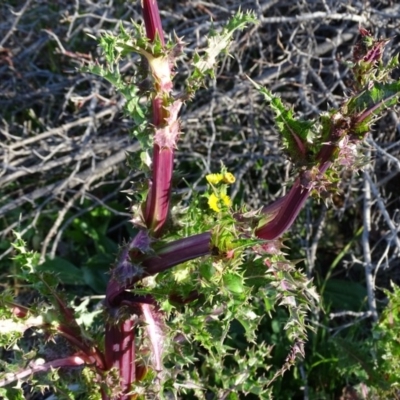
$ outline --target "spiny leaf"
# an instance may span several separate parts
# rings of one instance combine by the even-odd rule
[[[244,290],[243,277],[240,276],[236,274],[231,273],[227,273],[223,275],[223,281],[226,288],[233,293],[241,294]]]
[[[257,87],[260,92],[268,102],[275,115],[275,122],[279,131],[283,137],[283,143],[285,148],[288,152],[293,161],[293,162],[302,164],[307,163],[315,136],[315,132],[313,128],[315,125],[315,121],[307,121],[294,118],[293,114],[293,110],[286,107],[278,96],[274,95],[267,89],[259,85],[250,79],[251,82]]]
[[[186,84],[187,92],[190,98],[201,86],[205,85],[205,80],[208,78],[214,78],[217,64],[217,59],[220,54],[227,51],[231,42],[233,33],[237,30],[243,30],[248,24],[258,22],[253,12],[243,13],[239,10],[228,22],[219,34],[212,28],[208,36],[208,43],[206,48],[201,50],[201,54],[197,51],[196,51],[192,60],[194,69]]]

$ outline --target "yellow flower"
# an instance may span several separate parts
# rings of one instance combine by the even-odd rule
[[[219,182],[223,180],[223,175],[219,173],[217,174],[210,174],[206,175],[206,178],[209,183],[213,185],[215,185],[219,183]]]
[[[231,206],[231,200],[229,196],[225,194],[221,194],[221,199],[226,206],[229,207]]]
[[[220,212],[221,211],[218,205],[218,198],[215,194],[211,194],[208,200],[208,204],[211,209],[216,212]]]
[[[223,177],[223,181],[228,184],[230,184],[234,183],[236,179],[232,173],[228,172],[226,172]]]
[[[221,200],[225,206],[230,207],[232,202],[229,196],[225,194],[221,194],[219,198],[215,193],[211,194],[208,200],[208,204],[211,209],[216,212],[220,212],[221,210],[220,205]]]

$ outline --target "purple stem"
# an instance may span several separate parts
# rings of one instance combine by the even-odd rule
[[[152,350],[151,354],[151,358],[153,365],[154,369],[159,375],[163,369],[162,362],[162,356],[165,343],[165,334],[163,330],[163,320],[161,316],[161,313],[157,310],[157,306],[153,306],[148,304],[140,304],[141,309],[143,318],[146,325],[145,326]]]
[[[145,221],[147,226],[156,237],[160,235],[168,216],[172,181],[174,157],[174,153],[173,149],[165,148],[161,149],[156,143],[153,148],[153,162],[152,181],[150,185],[149,192],[145,205]]]
[[[280,203],[280,207],[279,210],[274,218],[263,226],[255,231],[256,236],[262,239],[269,240],[273,240],[279,237],[290,228],[308,197],[310,193],[310,190],[303,187],[300,182],[300,178],[297,178],[293,186]]]
[[[136,274],[130,279],[128,283],[120,281],[112,277],[108,284],[106,294],[106,305],[110,308],[119,306],[124,299],[124,292],[145,277],[164,271],[174,266],[193,259],[210,254],[210,248],[211,232],[205,232],[165,244],[163,247],[157,250],[157,255],[144,260],[141,264],[142,274]],[[123,252],[123,257],[129,257],[129,252]],[[126,260],[119,260],[120,263]]]
[[[371,116],[375,111],[381,107],[387,102],[399,96],[399,93],[396,93],[392,95],[384,99],[383,99],[359,115],[357,117],[354,121],[355,124],[358,124],[362,122],[367,118]]]
[[[119,371],[120,380],[120,386],[123,394],[118,396],[118,400],[129,400],[131,395],[126,394],[131,391],[132,385],[135,381],[136,377],[135,369],[136,365],[135,360],[135,322],[131,319],[127,319],[118,324],[114,321],[106,325],[105,338],[105,347],[106,361],[108,369],[113,368]]]
[[[262,239],[269,240],[273,240],[278,238],[289,229],[297,217],[311,192],[311,188],[310,185],[306,188],[301,184],[300,177],[298,177],[291,189],[285,196],[277,200],[270,205],[263,208],[263,213],[268,214],[272,214],[273,218],[260,228],[255,231],[256,236]],[[337,146],[330,144],[325,144],[322,148],[318,156],[320,161],[319,170],[321,174],[325,173],[332,163],[330,160]]]
[[[0,380],[0,387],[6,386],[13,382],[18,380],[22,380],[29,377],[33,374],[41,372],[46,372],[51,369],[55,369],[69,367],[77,367],[82,366],[88,363],[86,359],[77,354],[75,355],[60,359],[58,359],[28,368],[27,368],[22,371],[13,374],[9,374],[4,378]]]
[[[210,254],[210,247],[211,233],[209,232],[198,234],[172,242],[168,243],[162,248],[157,251],[157,256],[154,256],[146,260],[142,264],[145,270],[145,275],[152,275],[166,270],[174,266],[193,259]]]
[[[159,12],[158,5],[156,0],[142,0],[142,11],[146,29],[146,34],[152,43],[153,42],[157,34],[163,46],[165,46],[164,34],[163,33],[160,15]]]
[[[81,356],[84,357],[84,356],[89,360],[88,363],[92,364],[94,363],[96,367],[101,370],[106,370],[106,362],[102,353],[97,347],[93,346],[93,347],[86,343],[86,342],[80,333],[78,334],[74,331],[63,325],[59,325],[57,329],[60,335],[69,341],[71,345],[82,351]]]
[[[174,159],[174,146],[166,140],[167,131],[161,131],[166,127],[176,135],[177,110],[175,115],[169,107],[170,95],[172,88],[171,78],[160,73],[152,65],[155,93],[152,101],[153,115],[153,125],[162,144],[154,143],[153,152],[152,180],[149,186],[149,192],[143,208],[144,220],[152,236],[159,237],[167,220],[169,209]],[[167,244],[164,248],[160,249],[156,257],[151,257],[141,263],[142,254],[124,251],[119,264],[125,268],[121,272],[124,277],[124,270],[130,273],[128,279],[120,279],[113,275],[107,287],[106,298],[107,305],[111,312],[113,307],[119,308],[124,304],[130,304],[126,291],[145,276],[151,275],[165,270],[175,265],[206,254],[210,253],[210,233],[206,233]],[[134,361],[135,363],[133,324],[130,330],[126,320],[120,328],[111,323],[106,329],[106,355],[107,365],[115,367],[120,371],[122,388],[124,392],[128,391],[135,378]],[[165,43],[157,2],[153,0],[142,0],[144,22],[148,39],[153,42],[158,38],[164,47]],[[149,336],[152,342],[155,359],[156,369],[161,369],[161,363],[160,349],[156,339],[154,318],[149,305],[141,304],[142,310],[145,317],[152,327]]]
[[[144,219],[147,227],[154,236],[159,237],[167,219],[169,210],[172,179],[174,158],[174,152],[173,148],[161,148],[155,143],[153,147],[153,163],[152,180],[150,184],[149,191],[144,208]],[[165,46],[165,42],[162,27],[161,20],[156,0],[142,0],[142,7],[143,17],[146,29],[146,35],[151,42],[155,41],[157,36],[160,40],[162,45]],[[153,124],[156,129],[161,127],[165,124],[168,117],[165,100],[165,90],[156,79],[154,83],[156,94],[152,101],[153,115]]]

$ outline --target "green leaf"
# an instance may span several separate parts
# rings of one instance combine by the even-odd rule
[[[86,284],[92,288],[96,293],[104,293],[106,289],[107,284],[107,280],[104,273],[94,270],[88,267],[83,267],[82,269],[83,273],[83,277]]]
[[[106,289],[107,283],[109,279],[109,271],[113,262],[114,262],[115,256],[112,254],[99,254],[90,258],[86,264],[82,269],[83,273],[83,278],[86,284],[92,288],[96,293],[104,293]]]
[[[223,277],[223,282],[225,286],[230,292],[239,294],[243,293],[244,289],[243,284],[243,277],[240,276],[232,273],[226,273]]]
[[[323,295],[325,304],[330,304],[333,309],[346,309],[355,311],[359,311],[365,308],[365,303],[367,296],[367,292],[365,287],[358,283],[339,279],[331,279],[326,282],[325,290]]]
[[[365,372],[368,376],[368,379],[372,382],[370,383],[383,382],[384,380],[383,376],[384,370],[376,370],[374,367],[374,361],[371,357],[369,350],[358,345],[360,344],[351,340],[341,338],[338,336],[332,339],[334,343],[340,347],[342,358],[349,359],[354,364],[358,364]]]
[[[211,264],[207,263],[202,263],[199,269],[200,275],[207,281],[211,281],[211,280],[215,273],[215,269]]]
[[[379,114],[383,110],[396,104],[398,100],[397,98],[400,94],[400,81],[396,82],[384,83],[375,82],[371,89],[366,89],[357,96],[350,99],[346,107],[347,114],[356,113],[368,113],[368,121],[375,115]]]
[[[278,129],[283,138],[283,143],[285,148],[288,152],[293,161],[302,164],[307,162],[312,150],[312,146],[316,132],[314,131],[316,123],[312,120],[307,120],[309,121],[294,118],[292,109],[288,108],[284,105],[279,97],[273,94],[267,89],[257,84],[249,78],[252,83],[256,86],[259,91],[270,104],[270,106],[275,115],[275,122]],[[317,150],[313,150],[314,154]]]
[[[238,11],[228,22],[223,28],[221,32],[218,32],[212,28],[209,33],[207,47],[201,51],[201,56],[197,50],[196,51],[192,60],[194,69],[191,75],[186,82],[187,92],[189,96],[194,94],[201,86],[205,86],[205,82],[207,78],[214,79],[219,55],[227,52],[231,43],[233,33],[237,30],[242,30],[249,24],[258,22],[254,13],[245,13]]]
[[[245,315],[239,315],[236,319],[238,320],[245,330],[245,335],[248,342],[255,342],[257,338],[255,326],[259,325],[258,324],[259,318],[253,311],[249,309],[243,313]]]
[[[22,389],[14,388],[1,388],[0,391],[0,399],[15,400],[24,400],[27,398],[23,395],[23,391]]]
[[[54,259],[47,259],[43,264],[36,266],[36,272],[45,272],[55,274],[62,284],[71,285],[84,285],[85,283],[83,277],[82,271],[70,262],[64,259],[59,257],[55,257]]]

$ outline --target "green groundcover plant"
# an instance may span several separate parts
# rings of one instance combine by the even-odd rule
[[[144,26],[136,24],[133,33],[121,27],[118,36],[106,33],[99,39],[107,65],[93,64],[87,70],[104,78],[118,89],[126,99],[125,112],[135,123],[134,137],[141,143],[141,154],[129,154],[129,165],[146,173],[146,182],[136,182],[131,194],[134,234],[128,242],[122,244],[115,262],[110,271],[102,308],[96,309],[89,298],[79,302],[60,288],[57,272],[40,269],[38,255],[28,250],[21,236],[16,233],[14,278],[28,286],[38,294],[29,306],[19,304],[12,292],[3,292],[1,298],[2,335],[0,344],[10,350],[10,359],[1,361],[0,395],[10,399],[23,399],[23,381],[42,390],[51,385],[60,398],[113,399],[176,398],[182,396],[201,398],[236,399],[242,394],[270,399],[272,383],[304,357],[309,325],[306,315],[320,299],[313,284],[284,252],[291,242],[284,237],[310,195],[327,202],[337,188],[343,169],[358,169],[366,162],[360,146],[379,115],[396,104],[400,91],[400,82],[391,80],[391,71],[398,66],[398,57],[393,57],[384,65],[382,58],[386,40],[375,40],[367,30],[360,28],[360,39],[355,47],[351,67],[354,77],[348,96],[337,109],[332,109],[313,120],[300,119],[274,94],[253,82],[273,111],[285,150],[293,165],[293,180],[287,195],[258,210],[248,210],[245,204],[233,205],[229,195],[229,188],[236,178],[221,164],[221,170],[206,176],[207,188],[203,193],[194,193],[191,199],[176,199],[172,194],[175,163],[174,155],[179,149],[180,126],[179,115],[182,106],[214,77],[219,53],[228,52],[233,33],[257,21],[252,14],[239,12],[219,32],[211,30],[206,48],[199,49],[188,63],[191,69],[180,92],[174,90],[175,67],[183,60],[184,41],[180,37],[165,40],[156,0],[142,0]],[[274,346],[261,339],[260,322],[277,309],[283,309],[285,337],[281,340],[288,343],[286,360],[277,368],[271,361]],[[119,67],[121,61],[134,52],[142,58],[140,72],[129,79],[121,74]],[[386,347],[380,350],[385,357],[399,351],[390,345],[396,339],[385,333],[386,316],[375,332],[376,337],[387,336]],[[34,328],[42,333],[40,344],[24,349],[24,332]]]

